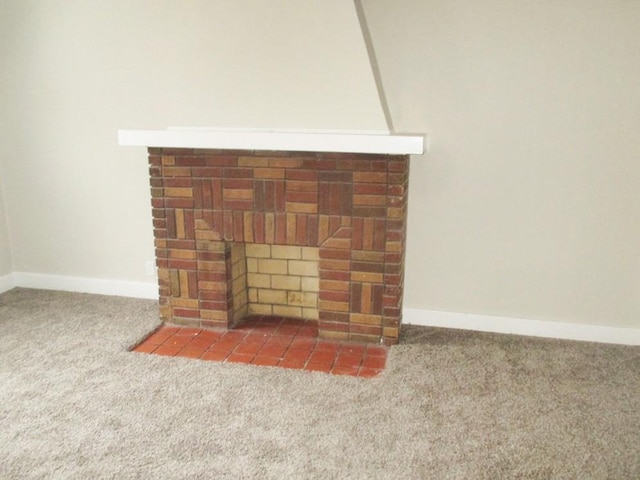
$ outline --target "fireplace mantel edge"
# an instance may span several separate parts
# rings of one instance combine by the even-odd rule
[[[424,153],[424,137],[420,135],[388,134],[384,133],[318,132],[303,132],[236,130],[190,129],[173,128],[164,130],[118,130],[118,144],[125,146],[134,146],[176,148],[248,150],[353,153],[398,155],[419,154]]]

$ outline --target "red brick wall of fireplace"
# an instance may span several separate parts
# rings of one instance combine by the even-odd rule
[[[166,322],[193,326],[231,328],[242,319],[234,318],[231,265],[232,246],[238,243],[318,247],[318,267],[319,285],[317,310],[319,334],[323,338],[390,344],[397,343],[401,322],[407,206],[409,157],[363,154],[235,151],[149,148],[149,155],[154,231],[159,280],[161,317]]]

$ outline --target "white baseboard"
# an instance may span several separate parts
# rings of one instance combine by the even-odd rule
[[[640,329],[568,323],[461,313],[405,308],[403,312],[403,323],[416,325],[540,337],[630,345],[640,345]],[[158,300],[158,283],[149,283],[28,273],[15,272],[0,277],[0,294],[16,287],[77,292]]]
[[[0,276],[0,294],[8,291],[16,287],[13,274],[6,274],[8,275]]]
[[[158,288],[157,283],[148,283],[117,280],[86,278],[17,272],[12,273],[13,283],[12,287],[17,287],[75,292],[149,299],[158,300]],[[0,282],[0,292],[2,285]]]
[[[407,308],[403,310],[403,323],[416,325],[449,328],[540,337],[629,345],[640,345],[640,329],[592,325],[513,318],[484,315],[424,310]]]

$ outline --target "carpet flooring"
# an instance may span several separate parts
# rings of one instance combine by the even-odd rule
[[[158,322],[155,301],[20,289],[0,295],[0,479],[166,478],[171,479],[557,479],[640,479],[640,348],[405,326],[401,344],[390,348],[386,369],[379,377],[367,379],[251,365],[218,363],[129,352]]]

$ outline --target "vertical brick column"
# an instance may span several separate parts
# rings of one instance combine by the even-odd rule
[[[189,325],[230,327],[239,321],[246,295],[236,291],[242,282],[232,276],[232,242],[319,248],[318,317],[320,336],[328,338],[391,344],[397,341],[401,321],[409,164],[408,156],[316,153],[225,151],[151,148],[149,153],[154,232],[159,273],[161,314],[164,321]]]
[[[389,162],[388,167],[389,171],[387,201],[387,222],[385,236],[383,315],[383,337],[390,339],[398,338],[402,314],[402,307],[404,284],[404,275],[406,240],[406,226],[408,207],[409,158],[405,157]]]

